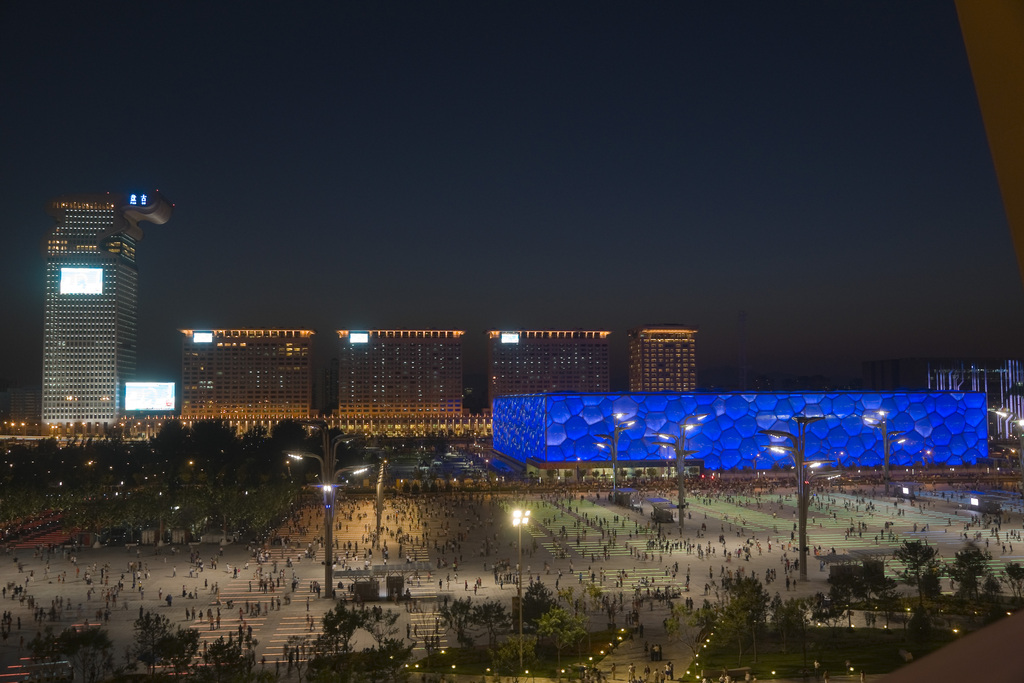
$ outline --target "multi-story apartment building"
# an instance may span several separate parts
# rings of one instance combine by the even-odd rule
[[[273,424],[283,419],[306,419],[310,417],[312,398],[312,382],[311,341],[315,331],[304,329],[224,329],[220,330],[180,330],[183,334],[181,414],[183,420],[210,419],[224,419],[242,428],[252,424]]]
[[[486,332],[488,339],[488,393],[489,405],[498,396],[568,391],[575,392],[606,392],[609,388],[609,332],[600,330],[490,330]]]
[[[170,219],[173,207],[155,192],[147,195],[83,194],[62,196],[50,201],[45,210],[57,223],[44,238],[45,290],[42,408],[42,421],[52,429],[69,428],[100,431],[123,416],[124,386],[135,377],[137,354],[138,271],[136,264],[136,246],[143,236],[140,221],[162,224]]]
[[[638,327],[628,331],[629,390],[636,392],[686,392],[695,391],[697,387],[697,375],[695,345],[698,327],[667,324]]]
[[[338,418],[404,418],[433,420],[462,415],[462,340],[464,332],[460,330],[399,330],[339,330],[338,386]]]

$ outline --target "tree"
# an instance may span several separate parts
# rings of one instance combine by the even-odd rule
[[[981,580],[988,572],[987,561],[983,553],[977,547],[969,546],[956,553],[954,561],[947,568],[948,574],[956,583],[956,596],[969,601],[978,599],[981,586]]]
[[[319,452],[320,446],[316,445],[312,448],[308,448],[308,440],[310,436],[303,424],[294,420],[281,420],[272,430],[270,438],[270,451],[278,455],[282,453],[293,452]]]
[[[905,540],[902,545],[894,551],[893,557],[903,564],[903,570],[898,573],[902,581],[910,586],[918,588],[919,598],[919,604],[923,606],[925,594],[932,595],[936,594],[938,579],[941,575],[941,563],[937,558],[938,553],[936,549],[918,540]]]
[[[783,653],[788,652],[788,644],[791,637],[800,635],[804,651],[806,654],[806,628],[810,612],[810,605],[807,599],[801,598],[790,598],[784,601],[777,593],[771,604],[772,621],[776,630],[782,638]]]
[[[323,617],[323,631],[312,644],[312,653],[307,665],[308,680],[333,682],[355,680],[392,681],[402,678],[405,665],[411,655],[412,649],[393,637],[397,632],[397,613],[376,606],[371,609],[351,609],[340,603]],[[357,652],[352,648],[352,639],[359,628],[369,631],[377,646]],[[295,646],[301,643],[291,643]]]
[[[199,538],[205,532],[208,520],[213,508],[213,496],[207,486],[190,486],[176,491],[174,495],[174,504],[167,519],[173,528],[185,529],[195,538]]]
[[[203,464],[211,467],[219,474],[223,473],[236,458],[241,446],[234,428],[226,420],[201,420],[193,423],[191,431],[191,444],[196,456]]]
[[[205,683],[225,683],[250,680],[255,666],[255,648],[259,642],[254,639],[236,639],[231,635],[226,639],[222,636],[209,644],[202,656],[203,666],[198,668],[193,675],[196,679]]]
[[[981,589],[984,599],[992,604],[993,614],[998,614],[1001,618],[1001,608],[998,604],[1001,590],[1001,585],[999,579],[993,572],[986,570]]]
[[[914,608],[912,617],[909,620],[907,626],[910,640],[917,642],[924,642],[930,638],[932,630],[931,624],[931,620],[923,606],[920,605]]]
[[[580,610],[580,601],[575,596],[575,587],[571,585],[567,585],[566,587],[560,588],[557,592],[558,599],[565,602],[568,607],[572,609],[574,614],[578,614]]]
[[[815,601],[812,606],[812,619],[818,622],[823,622],[829,624],[832,629],[832,635],[836,638],[836,630],[845,613],[845,608],[828,596],[818,593]]]
[[[91,683],[106,679],[115,671],[113,656],[113,645],[107,632],[97,627],[80,629],[68,628],[56,636],[50,626],[45,631],[39,634],[28,644],[35,660],[54,662],[63,660],[69,663],[75,679]]]
[[[589,600],[590,608],[596,611],[601,609],[604,596],[603,590],[601,586],[595,583],[589,583],[585,585],[585,595]]]
[[[585,617],[571,614],[564,609],[556,606],[548,610],[537,622],[537,633],[541,636],[550,637],[555,645],[557,653],[557,663],[560,668],[560,656],[563,649],[579,642],[587,633],[585,626]]]
[[[170,664],[176,676],[181,676],[189,670],[199,650],[200,633],[192,628],[184,629],[179,627],[165,638],[161,644],[162,658]]]
[[[44,631],[37,634],[29,644],[29,650],[32,654],[33,659],[40,661],[55,661],[61,657],[58,645],[58,636],[54,634],[52,626],[46,626]]]
[[[309,636],[302,636],[294,635],[288,637],[285,649],[286,658],[288,661],[288,668],[287,673],[289,676],[294,666],[299,683],[302,683],[303,677],[308,664],[308,660],[305,655],[305,650],[309,647],[310,641]]]
[[[407,675],[406,663],[411,659],[413,649],[411,645],[405,645],[402,641],[392,638],[388,638],[378,644],[378,647],[365,650],[360,657],[362,674],[372,683],[389,683],[405,679]]]
[[[453,600],[442,606],[440,616],[448,629],[455,632],[456,639],[461,646],[469,647],[473,645],[474,640],[468,631],[472,621],[472,599],[467,597]]]
[[[900,611],[903,599],[903,595],[899,591],[896,582],[891,579],[886,579],[886,584],[878,589],[875,594],[875,599],[878,606],[884,613],[886,620],[886,627],[887,629],[895,612]]]
[[[542,583],[536,582],[530,585],[523,595],[522,614],[524,623],[532,630],[536,628],[537,620],[552,607],[557,606],[551,590]]]
[[[188,455],[190,435],[189,431],[179,420],[170,420],[164,422],[156,436],[151,439],[150,443],[156,459],[162,463],[162,467],[166,470],[170,470],[169,464],[177,463],[186,459]]]
[[[617,615],[624,611],[623,604],[613,598],[607,599],[603,603],[607,615],[608,623],[608,628],[613,630],[617,628]]]
[[[1019,603],[1024,597],[1024,565],[1012,561],[1005,566],[1003,573],[1002,581],[1009,587],[1014,598]]]
[[[488,643],[490,648],[494,647],[498,636],[508,631],[511,626],[511,616],[504,604],[490,599],[473,606],[472,619],[473,623],[484,627],[488,636]]]
[[[704,644],[716,627],[718,620],[718,609],[705,598],[703,605],[696,609],[690,609],[683,603],[674,604],[671,612],[665,623],[666,632],[669,636],[675,638],[688,647],[695,658],[700,652]]]
[[[146,612],[134,622],[135,636],[135,641],[131,649],[136,658],[148,666],[150,674],[154,676],[156,664],[163,659],[163,645],[171,635],[171,624],[168,618],[151,612]]]
[[[537,662],[536,651],[537,637],[528,635],[523,636],[521,641],[519,635],[513,635],[508,638],[495,650],[490,651],[493,669],[497,675],[511,677],[516,680],[528,670]],[[522,671],[519,665],[520,661],[520,652],[522,652]]]
[[[884,609],[886,605],[900,598],[896,581],[884,575],[884,571],[871,571],[866,567],[859,586],[861,597],[871,606]]]
[[[344,603],[340,603],[322,617],[323,630],[313,643],[313,651],[315,656],[332,658],[337,655],[351,652],[351,641],[357,629],[365,627],[367,620],[366,610],[349,609]]]
[[[829,596],[833,605],[844,609],[848,617],[848,627],[852,629],[852,611],[851,606],[854,596],[863,592],[864,583],[860,575],[855,571],[842,571],[829,577],[828,582],[830,587]],[[857,569],[853,567],[849,569]]]
[[[745,577],[734,580],[726,592],[726,602],[722,610],[720,623],[727,636],[737,641],[739,662],[741,663],[745,639],[750,637],[755,663],[757,659],[757,633],[766,620],[769,596],[758,579],[754,577]]]
[[[378,649],[382,648],[387,641],[397,634],[399,629],[396,625],[398,614],[392,610],[384,610],[378,606],[375,606],[368,611],[363,628],[369,632],[376,643]]]

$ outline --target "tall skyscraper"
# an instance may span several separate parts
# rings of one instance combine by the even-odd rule
[[[363,331],[339,330],[339,418],[415,418],[430,419],[462,415],[462,339],[464,332],[460,330],[373,330]]]
[[[488,330],[488,391],[489,405],[497,396],[567,391],[576,392],[607,392],[609,388],[609,332],[588,330]]]
[[[137,356],[138,271],[136,265],[136,246],[144,234],[138,224],[145,221],[160,225],[170,220],[172,205],[155,193],[127,195],[103,194],[64,195],[51,201],[45,210],[57,222],[44,239],[43,248],[46,263],[42,408],[44,424],[56,427],[78,424],[91,431],[116,422],[122,415],[125,382],[134,379]]]
[[[697,376],[695,347],[698,328],[688,325],[662,325],[638,327],[628,331],[629,379],[629,390],[636,392],[686,392],[695,391],[697,387]]]
[[[224,329],[220,330],[183,330],[182,381],[182,402],[181,413],[183,419],[224,419],[243,428],[256,424],[273,424],[283,419],[305,419],[310,417],[312,400],[312,377],[311,344],[314,331],[301,329]]]

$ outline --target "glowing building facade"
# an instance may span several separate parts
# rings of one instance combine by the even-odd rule
[[[634,328],[628,331],[629,387],[630,392],[654,392],[667,391],[676,392],[693,391],[697,390],[696,337],[698,329],[692,326],[672,325],[657,325]]]
[[[509,331],[491,330],[486,333],[488,337],[488,389],[490,402],[497,396],[562,391],[601,392],[609,390],[609,331],[575,330],[513,330]]]
[[[44,424],[55,428],[79,425],[86,430],[100,430],[122,417],[124,384],[135,377],[137,354],[138,273],[136,263],[136,248],[143,235],[139,222],[164,223],[171,217],[172,206],[156,193],[131,195],[97,194],[68,195],[52,200],[45,210],[57,223],[44,238],[45,286],[42,415]]]
[[[1024,363],[1016,359],[911,358],[866,361],[863,365],[864,388],[875,390],[911,390],[924,389],[948,391],[965,391],[984,392],[988,397],[990,412],[990,434],[993,438],[1016,441],[1020,434],[1016,416],[1024,416],[1024,399],[1015,388],[1024,384]]]
[[[312,405],[312,373],[311,344],[314,331],[303,329],[224,329],[220,330],[180,330],[183,334],[181,418],[185,420],[208,419],[225,420],[242,428],[258,424],[272,425],[283,419],[305,419],[310,417]]]
[[[568,469],[581,465],[593,468],[610,468],[610,455],[597,436],[612,434],[616,424],[633,421],[620,435],[617,462],[624,467],[674,466],[672,452],[658,434],[679,436],[682,423],[700,421],[700,426],[689,431],[688,448],[709,469],[768,469],[793,464],[791,455],[771,448],[773,442],[761,430],[791,431],[791,419],[798,414],[825,418],[809,425],[805,454],[807,460],[826,460],[844,467],[881,465],[883,459],[881,430],[868,418],[885,412],[889,433],[903,432],[899,443],[891,443],[890,465],[905,466],[922,463],[953,466],[971,464],[988,455],[988,424],[985,393],[977,392],[912,391],[908,392],[736,393],[633,393],[528,395],[500,397],[493,402],[493,449],[504,455],[539,469]]]
[[[462,415],[462,340],[464,332],[460,330],[402,330],[339,330],[338,378],[338,418],[407,418],[416,421]]]

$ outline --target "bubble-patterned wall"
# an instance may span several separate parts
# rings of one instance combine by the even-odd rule
[[[805,459],[830,461],[844,466],[881,466],[883,459],[882,430],[869,420],[884,411],[888,433],[900,435],[891,439],[890,466],[907,466],[924,463],[953,466],[971,464],[988,455],[988,425],[985,393],[921,391],[917,392],[711,393],[673,393],[543,394],[499,397],[493,403],[493,443],[496,451],[541,468],[609,465],[610,455],[596,436],[612,434],[616,422],[635,422],[620,432],[617,461],[625,466],[669,464],[675,454],[657,434],[679,435],[680,423],[701,421],[699,426],[688,431],[687,450],[699,451],[689,457],[702,460],[708,469],[766,469],[793,464],[791,454],[769,448],[776,443],[759,430],[793,431],[792,417],[799,415],[824,417],[808,426]]]

